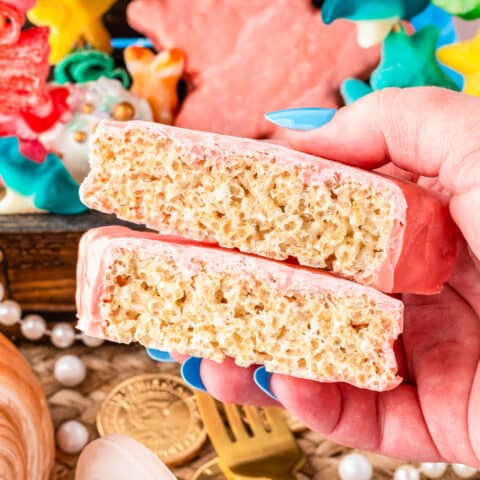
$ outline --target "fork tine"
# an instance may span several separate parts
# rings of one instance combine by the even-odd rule
[[[237,406],[233,404],[224,404],[224,408],[227,416],[228,422],[236,439],[239,440],[249,436],[248,435],[239,410]]]
[[[290,431],[280,408],[276,407],[266,407],[263,409],[271,428],[272,432],[282,432],[286,431],[290,432]]]
[[[257,432],[265,431],[265,426],[260,413],[257,407],[251,406],[243,406],[244,411],[248,422],[252,431]]]
[[[207,432],[214,447],[218,452],[222,452],[222,446],[225,447],[232,442],[225,427],[222,419],[220,416],[215,400],[207,393],[196,391],[195,394],[197,402],[201,415],[203,421],[205,425]]]

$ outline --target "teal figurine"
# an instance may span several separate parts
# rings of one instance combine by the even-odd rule
[[[396,17],[399,19],[409,19],[423,11],[429,4],[429,0],[325,0],[322,7],[322,18],[326,24],[332,23],[335,19],[343,18],[356,21],[361,20],[381,20]]]
[[[324,22],[328,24],[339,18],[344,18],[355,22],[357,26],[357,37],[359,45],[364,48],[368,48],[382,43],[394,27],[404,20],[412,18],[424,10],[429,4],[429,0],[326,0],[322,8],[322,17]]]
[[[433,26],[428,26],[409,36],[406,31],[402,28],[389,34],[383,45],[382,56],[380,64],[372,74],[369,84],[356,79],[346,79],[341,86],[341,93],[346,104],[352,103],[372,91],[392,87],[404,88],[422,86],[436,86],[458,91],[460,86],[442,69],[436,58],[436,48],[440,30]]]
[[[0,175],[7,190],[10,189],[20,196],[32,198],[34,207],[38,209],[57,214],[76,214],[88,210],[79,199],[79,186],[71,176],[61,161],[56,155],[49,153],[43,162],[39,163],[31,160],[20,153],[18,137],[2,137],[0,141]]]

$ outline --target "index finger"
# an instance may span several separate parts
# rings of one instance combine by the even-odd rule
[[[288,139],[294,148],[309,153],[363,168],[377,168],[391,161],[399,167],[413,173],[425,176],[439,176],[443,186],[453,194],[463,193],[480,184],[480,137],[477,133],[480,125],[480,99],[444,89],[428,87],[405,89],[387,89],[375,92],[340,110],[331,122],[318,129],[305,132],[288,131]]]

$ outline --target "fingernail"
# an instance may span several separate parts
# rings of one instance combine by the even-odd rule
[[[255,371],[253,376],[255,384],[267,395],[278,402],[278,398],[274,395],[270,389],[270,383],[272,374],[266,371],[265,367],[258,367]]]
[[[202,359],[195,357],[190,357],[182,364],[181,369],[181,375],[186,384],[192,388],[200,391],[207,392],[200,375],[200,367]]]
[[[149,357],[154,360],[158,362],[172,363],[176,361],[171,357],[171,356],[169,352],[148,348],[146,350]]]
[[[332,120],[337,111],[336,109],[324,108],[296,108],[290,109],[276,111],[265,114],[265,118],[272,123],[281,127],[290,129],[307,131],[319,128]]]

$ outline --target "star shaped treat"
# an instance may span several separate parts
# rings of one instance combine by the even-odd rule
[[[473,39],[442,47],[437,53],[438,59],[447,66],[463,75],[465,81],[463,91],[468,94],[476,96],[480,96],[480,30]]]
[[[182,50],[177,49],[167,50],[157,54],[146,48],[131,46],[124,51],[125,64],[133,80],[131,91],[140,97],[144,98],[150,103],[155,121],[169,124],[173,123],[173,117],[178,107],[178,99],[177,86],[183,72],[185,55]]]
[[[342,94],[346,103],[351,103],[374,90],[379,90],[389,87],[397,87],[404,88],[420,86],[436,86],[458,90],[456,83],[443,71],[436,58],[436,49],[439,33],[437,27],[427,26],[410,36],[403,28],[389,34],[384,43],[381,62],[370,78],[370,85],[355,79],[349,79],[344,82],[341,89]]]
[[[27,13],[28,18],[33,24],[50,27],[49,43],[51,48],[50,63],[55,64],[68,55],[75,46],[84,42],[99,50],[111,52],[111,38],[102,21],[102,17],[116,1],[114,0],[38,0],[34,8]]]
[[[433,3],[439,7],[452,14],[460,17],[466,20],[472,20],[480,18],[480,0],[433,0]]]
[[[358,30],[358,42],[362,47],[367,48],[382,42],[390,32],[393,26],[397,24],[402,20],[408,19],[416,15],[425,9],[430,4],[428,0],[327,0],[323,3],[322,10],[322,17],[325,23],[329,24],[340,18],[351,20],[356,23]]]

